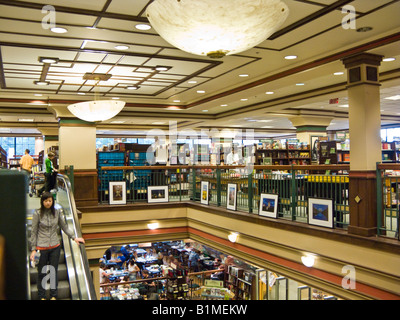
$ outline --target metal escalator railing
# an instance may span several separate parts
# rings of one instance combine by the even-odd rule
[[[77,244],[63,233],[62,235],[66,262],[71,292],[71,300],[96,300],[96,295],[93,282],[90,271],[85,246],[82,244]],[[69,228],[74,232],[76,237],[82,238],[82,234],[78,218],[78,216],[70,181],[66,175],[57,174],[57,204],[63,208],[66,221]]]

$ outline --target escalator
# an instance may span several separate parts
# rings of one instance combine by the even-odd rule
[[[96,296],[92,278],[91,276],[85,249],[83,244],[77,244],[60,230],[61,250],[58,271],[58,300],[96,300]],[[57,191],[54,196],[56,200],[55,207],[63,210],[66,222],[69,228],[74,232],[76,237],[82,237],[73,195],[70,182],[67,176],[57,174]],[[34,210],[40,207],[40,198],[30,198],[28,201],[28,209],[26,227],[28,244],[27,256],[28,280],[28,295],[30,300],[38,300],[38,295],[37,286],[38,274],[37,267],[33,268],[29,260],[30,252],[30,243],[29,245],[31,226],[31,220]],[[49,298],[50,284],[45,284],[47,298]]]

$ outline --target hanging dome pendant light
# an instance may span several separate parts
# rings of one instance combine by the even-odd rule
[[[265,40],[280,28],[288,16],[289,10],[285,3],[279,0],[159,0],[155,0],[148,7],[146,13],[148,19],[153,28],[158,32],[161,37],[172,45],[184,51],[198,55],[207,56],[214,58],[221,58],[226,55],[232,55],[252,48]]]
[[[94,87],[94,93],[95,93],[93,101],[86,101],[72,104],[67,107],[70,112],[75,116],[80,119],[89,122],[95,122],[108,120],[116,116],[123,109],[125,105],[125,101],[103,100],[98,100],[98,85],[100,81],[100,76],[95,75],[91,75],[92,79],[97,81]]]

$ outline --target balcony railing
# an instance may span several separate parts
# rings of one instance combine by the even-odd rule
[[[168,192],[168,202],[193,201],[202,203],[205,199],[208,206],[225,207],[231,210],[228,186],[233,185],[236,189],[236,198],[234,210],[254,214],[260,214],[260,199],[266,195],[278,195],[277,202],[276,218],[307,223],[309,219],[309,199],[327,199],[332,201],[333,221],[333,227],[346,230],[349,224],[349,165],[287,166],[254,166],[249,174],[245,166],[136,166],[102,167],[99,171],[99,201],[102,205],[110,202],[110,182],[122,182],[126,189],[126,204],[133,203],[148,202],[148,187],[167,186]],[[377,164],[377,235],[399,239],[400,184],[400,175],[395,174],[400,171],[400,164]],[[207,193],[202,190],[202,182],[208,183]],[[159,198],[157,202],[163,202]]]
[[[308,219],[308,198],[325,199],[332,199],[333,207],[334,228],[346,229],[349,223],[349,179],[347,173],[349,169],[348,165],[290,166],[254,166],[249,174],[245,166],[201,166],[137,166],[103,167],[99,170],[99,200],[101,204],[110,203],[110,182],[123,182],[126,190],[126,204],[133,203],[148,202],[148,187],[168,186],[168,202],[190,201],[201,202],[201,198],[208,195],[208,205],[213,206],[230,208],[229,203],[228,185],[234,185],[236,189],[236,205],[234,210],[258,215],[260,211],[260,197],[265,194],[278,196],[276,218],[307,223]],[[203,193],[201,189],[201,182],[209,182],[208,193]]]

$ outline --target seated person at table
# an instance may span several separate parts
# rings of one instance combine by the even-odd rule
[[[129,246],[127,244],[126,246],[122,246],[120,250],[120,251],[124,256],[127,261],[131,256],[131,254],[128,250]]]
[[[189,264],[189,268],[194,272],[198,272],[199,270],[199,263],[200,259],[198,251],[198,250],[193,249],[190,253],[188,262]]]
[[[111,261],[109,262],[114,262],[116,263],[118,268],[121,269],[122,269],[125,262],[126,262],[126,258],[125,257],[122,253],[118,253],[118,254],[117,258],[109,260]]]
[[[222,263],[221,259],[217,258],[215,258],[213,262],[215,268],[216,267],[217,268]]]
[[[211,279],[214,280],[224,280],[224,268],[225,268],[223,264],[221,264],[221,266],[220,264],[218,268],[219,270],[219,271],[211,275]]]

